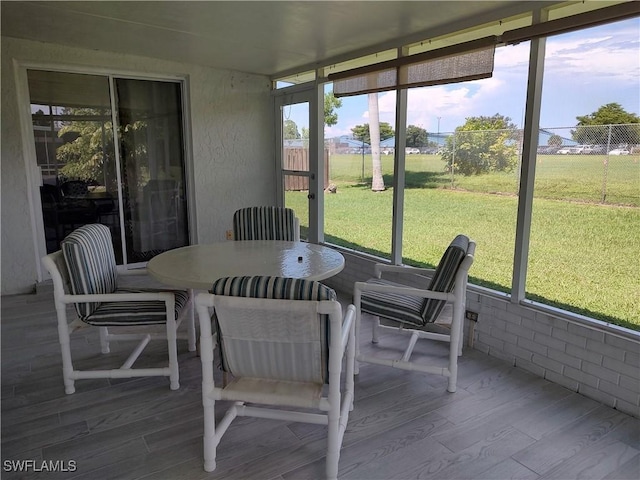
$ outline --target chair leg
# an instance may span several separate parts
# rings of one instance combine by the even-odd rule
[[[372,329],[372,338],[371,342],[374,344],[378,344],[379,342],[379,336],[378,338],[380,324],[380,320],[379,316],[375,316],[373,320]]]
[[[332,407],[328,413],[328,436],[327,445],[326,468],[326,476],[327,480],[333,480],[337,479],[340,453],[339,434],[339,426],[340,416],[338,411],[340,407],[339,405],[336,407]]]
[[[57,313],[59,342],[61,347],[61,351],[63,371],[63,380],[66,394],[73,394],[75,390],[73,375],[73,368],[70,344],[70,336],[66,313],[66,305],[56,301],[55,305]]]
[[[187,326],[188,330],[188,350],[191,352],[196,351],[196,340],[195,317],[195,304],[194,293],[193,289],[189,289],[190,303],[191,306],[188,319],[187,318],[188,324]]]
[[[101,348],[101,353],[106,354],[110,353],[110,347],[108,335],[109,335],[107,327],[99,327],[99,333]]]
[[[166,328],[167,343],[168,349],[170,377],[170,389],[175,390],[179,389],[179,369],[177,355],[177,329],[175,320],[172,315],[167,319]]]
[[[203,395],[204,417],[204,433],[203,437],[204,465],[204,470],[208,472],[214,471],[216,467],[216,458],[217,440],[215,437],[215,401]]]

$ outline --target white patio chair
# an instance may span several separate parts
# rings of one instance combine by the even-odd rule
[[[300,223],[293,210],[289,208],[270,206],[257,206],[242,208],[234,212],[233,221],[234,240],[273,240],[300,241]]]
[[[216,448],[233,420],[239,415],[328,425],[328,440],[326,459],[326,476],[330,479],[337,478],[340,450],[350,411],[353,405],[355,342],[355,308],[350,304],[343,318],[341,305],[336,300],[334,291],[318,282],[278,277],[230,277],[216,280],[212,289],[213,294],[202,293],[195,297],[200,324],[201,357],[203,373],[204,435],[204,469],[210,472],[216,468]],[[215,386],[213,376],[214,348],[218,343],[223,370],[233,377],[227,385]],[[220,399],[234,402],[216,428],[214,406]],[[346,352],[344,391],[340,391],[342,362]]]
[[[473,262],[476,243],[463,235],[458,235],[447,248],[436,269],[430,269],[384,264],[375,265],[376,277],[365,282],[356,282],[354,288],[354,303],[357,312],[356,331],[357,339],[360,330],[362,311],[374,316],[372,331],[372,343],[379,343],[378,334],[379,329],[410,336],[409,343],[400,359],[381,358],[375,355],[360,355],[359,348],[356,357],[356,373],[360,362],[389,366],[400,369],[412,370],[441,375],[448,377],[448,392],[455,392],[457,377],[457,358],[462,354],[463,332],[468,271]],[[414,348],[419,338],[450,343],[447,367],[421,364],[410,360]],[[441,313],[447,302],[453,306],[450,318],[441,318]],[[394,273],[400,281],[394,282],[382,278],[384,273]],[[427,286],[419,289],[420,284]]]
[[[179,373],[177,357],[177,330],[183,319],[187,316],[189,351],[195,351],[195,328],[193,315],[188,314],[189,295],[186,291],[143,288],[127,288],[118,286],[118,276],[123,275],[138,275],[146,273],[144,269],[126,271],[116,266],[110,231],[106,226],[99,224],[89,224],[78,228],[62,241],[60,250],[43,257],[42,262],[53,280],[55,305],[57,314],[59,339],[61,347],[65,393],[70,394],[75,393],[75,381],[80,379],[101,378],[126,378],[144,376],[169,376],[171,390],[179,389]],[[99,327],[102,353],[110,353],[109,340],[136,340],[140,342],[120,368],[98,370],[80,370],[74,366],[71,353],[70,334],[84,327]],[[169,365],[156,368],[133,368],[134,363],[151,339],[167,339]],[[66,306],[73,303],[79,318],[69,322]],[[166,324],[164,332],[152,332],[150,326]],[[126,333],[110,333],[110,327],[126,327]]]

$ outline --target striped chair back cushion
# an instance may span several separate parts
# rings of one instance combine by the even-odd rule
[[[117,272],[115,258],[110,231],[106,226],[99,224],[88,224],[77,229],[67,236],[61,243],[61,247],[67,267],[73,294],[99,294],[112,293],[116,290]],[[101,303],[92,302],[75,304],[79,316],[84,319],[93,313]]]
[[[326,383],[328,379],[329,323],[326,315],[317,315],[314,304],[300,305],[304,312],[294,311],[287,305],[276,305],[274,309],[267,308],[264,302],[244,307],[248,303],[239,301],[231,307],[223,302],[217,303],[213,318],[220,336],[220,350],[223,369],[238,377],[252,377],[291,381]],[[245,277],[220,278],[213,285],[211,293],[222,296],[258,299],[293,300],[336,300],[335,291],[318,282],[299,279],[263,276]]]
[[[259,206],[257,207],[249,207],[237,210],[234,214],[233,220],[234,236],[234,240],[274,240],[295,241],[296,237],[295,226],[295,212],[289,208],[283,208],[271,206]]]
[[[457,235],[450,244],[443,255],[436,269],[428,289],[439,292],[450,292],[453,290],[456,275],[461,264],[467,253],[469,245],[469,238],[464,235]],[[435,321],[442,310],[446,302],[442,300],[430,299],[426,299],[421,309],[421,313],[425,323],[431,323]]]

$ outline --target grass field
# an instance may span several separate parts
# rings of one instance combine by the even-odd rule
[[[542,156],[538,158],[527,282],[527,298],[640,330],[639,287],[640,245],[638,232],[640,225],[640,168],[637,156],[611,157],[606,178],[607,204],[600,203],[603,186],[603,156]],[[518,181],[515,174],[494,174],[452,179],[443,169],[443,163],[436,155],[412,155],[407,157],[403,243],[404,263],[419,265],[434,265],[451,239],[458,233],[466,233],[478,242],[477,256],[470,273],[474,283],[506,292],[510,290],[514,247]],[[362,183],[362,157],[357,155],[336,155],[331,158],[331,182],[338,186],[337,195],[325,194],[325,238],[329,242],[389,258],[391,248],[392,188],[380,193],[370,192],[367,183],[370,179],[370,157],[365,156],[365,181]],[[303,225],[307,224],[306,192],[286,192],[287,204],[299,213]],[[382,162],[386,185],[391,185],[392,158],[385,157]],[[619,205],[610,204],[616,198]]]

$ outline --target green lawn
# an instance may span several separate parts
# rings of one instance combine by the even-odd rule
[[[526,294],[532,299],[614,323],[640,329],[638,268],[640,264],[638,233],[640,222],[640,167],[637,156],[611,157],[606,179],[607,203],[616,199],[623,205],[600,204],[603,185],[603,156],[540,156],[538,160]],[[434,265],[451,239],[458,233],[465,233],[478,241],[477,256],[470,273],[474,283],[506,292],[510,291],[517,204],[515,174],[496,174],[454,178],[455,189],[451,190],[451,176],[442,171],[443,163],[436,155],[412,155],[407,157],[403,243],[404,263],[420,265]],[[365,156],[365,182],[361,182],[362,156],[342,155],[331,157],[331,182],[338,186],[337,195],[325,194],[325,235],[326,241],[389,258],[391,248],[392,188],[380,193],[372,193],[366,184],[370,179],[370,157]],[[302,224],[306,225],[306,192],[286,192],[287,204],[300,213]],[[384,182],[391,186],[392,158],[383,157]]]

